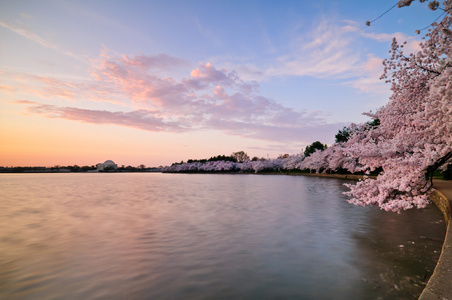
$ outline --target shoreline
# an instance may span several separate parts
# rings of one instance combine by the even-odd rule
[[[418,299],[421,300],[452,300],[452,224],[451,220],[452,194],[452,181],[434,179],[434,191],[429,198],[441,211],[443,214],[446,226],[446,233],[443,244],[441,254],[435,268],[424,289]],[[287,174],[285,175],[308,176],[312,176],[353,180],[358,180],[363,178],[363,175],[322,174],[307,173],[303,174]]]
[[[452,200],[452,182],[442,181],[437,180],[434,184],[434,188],[437,183],[437,188],[430,197],[430,200],[436,204],[437,206],[443,213],[447,228],[446,229],[446,233],[440,257],[435,268],[433,273],[419,298],[421,300],[452,299],[452,232],[451,212]]]

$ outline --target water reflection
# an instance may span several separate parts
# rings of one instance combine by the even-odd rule
[[[0,208],[0,298],[11,299],[291,299],[374,299],[381,297],[385,299],[417,298],[438,257],[445,231],[441,213],[435,208],[406,212],[400,215],[382,212],[377,209],[357,207],[347,204],[341,193],[344,189],[341,180],[284,176],[132,174],[16,174],[0,176],[2,195]]]
[[[414,299],[419,296],[419,291],[424,287],[432,273],[441,253],[437,246],[443,242],[445,224],[442,219],[431,219],[425,216],[430,214],[430,210],[436,210],[436,206],[419,211],[407,211],[399,215],[395,214],[386,215],[384,211],[377,214],[369,214],[369,225],[372,229],[373,235],[362,233],[356,234],[354,238],[357,244],[361,249],[359,253],[363,262],[368,257],[373,257],[372,261],[362,267],[369,274],[363,279],[369,288],[380,290],[384,298],[395,295]],[[381,222],[384,217],[385,222]],[[424,230],[428,227],[429,231]]]

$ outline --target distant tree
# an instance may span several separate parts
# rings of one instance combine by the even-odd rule
[[[367,124],[368,125],[370,126],[370,129],[373,129],[379,126],[380,124],[380,120],[377,118],[373,119],[372,121],[368,121]]]
[[[203,163],[207,162],[207,159],[189,159],[188,158],[187,163],[191,163],[198,162]]]
[[[81,170],[81,168],[77,165],[73,165],[75,166],[68,166],[67,168],[72,172],[80,172]]]
[[[219,156],[212,157],[208,159],[209,162],[214,161],[224,161],[237,162],[236,158],[232,157],[233,156],[217,155]]]
[[[250,158],[247,153],[246,153],[243,151],[238,151],[240,152],[235,152],[231,154],[231,157],[235,158],[237,162],[244,162],[248,160],[250,160]]]
[[[349,127],[345,127],[345,125],[342,130],[339,130],[337,134],[335,136],[335,142],[338,143],[342,143],[347,142],[350,136],[350,132]]]
[[[306,147],[304,153],[305,157],[307,157],[309,156],[317,150],[322,151],[326,149],[327,147],[327,145],[322,143],[318,141],[317,141],[315,142],[314,142],[310,145]]]

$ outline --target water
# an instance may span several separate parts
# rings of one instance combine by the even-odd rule
[[[343,180],[290,176],[105,173],[78,174],[0,174],[0,299],[382,299],[416,299],[432,272],[439,256],[445,231],[442,215],[436,207],[399,214],[383,212],[377,208],[353,206],[345,202]]]

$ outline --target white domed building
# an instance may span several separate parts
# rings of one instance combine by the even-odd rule
[[[98,171],[115,170],[117,169],[117,164],[116,164],[111,160],[107,160],[103,163],[100,163],[96,165]]]

